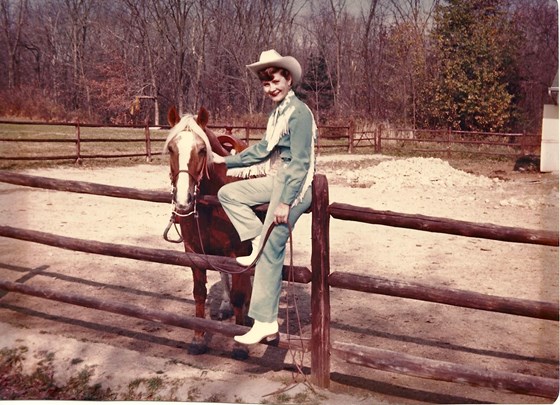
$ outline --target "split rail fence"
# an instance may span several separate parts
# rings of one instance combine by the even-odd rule
[[[540,135],[521,133],[500,133],[439,130],[396,129],[380,125],[370,131],[360,130],[352,123],[338,126],[322,125],[318,126],[319,134],[316,144],[317,152],[333,150],[344,150],[351,154],[362,148],[368,148],[376,153],[403,151],[415,153],[443,154],[450,157],[454,154],[488,155],[514,157],[530,153],[537,153],[540,148]],[[74,136],[60,136],[52,137],[0,136],[0,143],[71,143],[75,145],[73,154],[49,155],[42,149],[40,154],[24,155],[0,155],[0,160],[72,160],[78,163],[85,159],[107,158],[145,157],[147,161],[162,154],[161,149],[154,150],[152,143],[162,143],[166,137],[155,137],[147,121],[144,125],[128,126],[76,123],[49,123],[14,121],[0,121],[0,124],[21,125],[40,125],[74,127]],[[248,144],[260,140],[265,127],[245,125],[213,125],[209,127],[245,140]],[[143,143],[145,148],[128,147],[126,153],[83,153],[82,146],[87,143]],[[81,128],[143,129],[144,136],[134,135],[119,137],[84,136]],[[168,129],[163,126],[157,129]]]
[[[418,283],[330,271],[329,223],[330,217],[367,223],[510,242],[534,244],[559,247],[558,232],[507,227],[376,210],[337,203],[329,204],[327,179],[322,175],[316,175],[313,185],[311,271],[307,267],[293,266],[292,280],[301,283],[311,283],[311,339],[281,334],[278,347],[309,351],[311,355],[311,380],[319,387],[328,388],[330,383],[331,354],[345,362],[371,368],[429,379],[466,384],[555,399],[558,394],[558,379],[508,372],[487,370],[468,365],[434,360],[345,342],[330,341],[330,288],[338,288],[509,314],[559,322],[559,304],[500,297]],[[71,250],[189,267],[195,265],[205,267],[209,264],[228,270],[239,270],[235,259],[85,240],[1,225],[0,236],[38,243]],[[0,289],[105,311],[190,329],[201,330],[232,336],[246,332],[246,327],[180,315],[117,302],[104,300],[48,289],[38,289],[24,284],[0,280]],[[48,178],[0,171],[0,181],[18,185],[163,203],[169,203],[168,193]],[[284,280],[288,279],[290,268],[284,267]],[[212,198],[206,203],[216,203]]]

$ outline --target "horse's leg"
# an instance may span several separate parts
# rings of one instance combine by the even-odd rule
[[[220,274],[222,287],[223,289],[222,295],[222,299],[219,310],[219,319],[224,320],[229,319],[233,314],[233,309],[231,303],[230,291],[231,289],[231,275],[221,272]]]
[[[245,273],[232,275],[232,287],[230,295],[236,322],[236,324],[241,325],[245,324],[245,319],[250,300],[252,286],[251,285],[251,277]],[[243,360],[247,359],[249,355],[248,348],[247,346],[235,343],[232,354],[233,359]]]
[[[206,286],[207,278],[205,269],[197,268],[192,267],[193,281],[193,294],[195,302],[195,314],[197,318],[205,318],[205,304],[207,297],[207,290]],[[203,354],[207,351],[207,347],[204,336],[205,332],[202,330],[195,330],[193,339],[188,348],[188,353],[196,355]]]

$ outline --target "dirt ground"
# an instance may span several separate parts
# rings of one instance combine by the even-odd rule
[[[98,382],[118,393],[121,399],[135,387],[137,399],[142,399],[142,382],[158,376],[164,383],[154,398],[165,400],[247,403],[388,403],[392,404],[443,403],[552,403],[550,399],[518,395],[496,390],[422,379],[345,364],[333,357],[331,390],[313,390],[301,383],[281,394],[273,393],[295,383],[292,352],[256,344],[246,362],[231,359],[232,340],[222,336],[209,336],[210,351],[197,357],[186,352],[192,331],[13,293],[0,292],[0,347],[28,347],[24,368],[29,371],[48,352],[54,359],[56,378],[62,382],[85,368],[93,370],[92,383]],[[330,201],[405,213],[412,213],[508,226],[558,231],[558,173],[514,173],[512,163],[451,164],[439,159],[338,156],[320,156],[317,169],[328,176]],[[491,369],[558,378],[559,323],[402,299],[331,289],[332,339]],[[558,248],[469,238],[330,219],[331,270],[444,286],[494,295],[558,303]],[[173,266],[80,253],[0,237],[0,279],[189,315],[194,313],[191,270]],[[160,237],[170,215],[170,205],[28,188],[0,183],[0,217],[5,225],[91,240],[182,251],[180,246],[167,243]],[[34,175],[148,189],[168,189],[168,170],[166,165],[142,164],[130,167],[34,169],[24,171]],[[297,304],[304,335],[310,335],[310,286],[297,284],[282,301],[280,314],[281,332],[286,332],[286,309],[292,315]],[[311,216],[305,215],[294,230],[294,264],[310,264]],[[221,288],[217,273],[209,272],[209,318],[216,315]],[[308,355],[302,362],[309,367]]]

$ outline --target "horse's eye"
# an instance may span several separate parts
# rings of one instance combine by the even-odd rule
[[[198,153],[200,154],[198,155],[205,155],[207,152],[206,148],[204,147],[200,149]]]

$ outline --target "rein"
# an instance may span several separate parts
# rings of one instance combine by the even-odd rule
[[[189,170],[178,170],[172,181],[173,186],[172,187],[172,203],[173,207],[172,214],[179,217],[187,217],[193,215],[198,216],[197,207],[197,199],[199,192],[199,186],[202,176],[195,177]],[[177,189],[176,184],[178,177],[180,173],[187,173],[195,183],[194,188],[193,198],[194,202],[194,206],[193,211],[186,214],[181,214],[175,209],[177,204],[176,201],[176,193]]]
[[[206,259],[209,270],[210,269],[232,275],[245,273],[253,267],[254,267],[262,254],[264,247],[270,236],[276,224],[272,223],[268,229],[256,257],[252,263],[240,270],[230,270],[214,266],[207,259],[208,254],[205,251],[200,226],[199,215],[197,210],[199,190],[199,184],[200,180],[197,180],[195,187],[193,209],[192,211],[186,214],[180,214],[176,209],[175,193],[176,189],[175,183],[179,173],[184,172],[188,174],[194,181],[195,177],[187,170],[179,170],[175,176],[172,176],[173,180],[172,185],[172,206],[173,206],[170,219],[163,233],[163,238],[167,241],[173,243],[182,243],[184,240],[179,228],[177,226],[176,217],[186,218],[192,215],[195,221],[198,235],[198,241],[202,250],[202,254]],[[171,239],[169,236],[170,227],[174,227],[177,234],[179,239]],[[287,223],[289,230],[290,250],[292,253],[292,230],[291,225]],[[293,268],[293,263],[291,262],[290,270]],[[291,256],[290,261],[294,260]],[[191,249],[192,253],[197,253],[195,252]]]
[[[177,227],[175,218],[178,217],[184,218],[193,215],[197,220],[197,228],[198,226],[198,217],[197,204],[199,192],[199,186],[203,175],[202,174],[205,170],[208,174],[206,159],[204,163],[204,168],[199,176],[195,176],[188,170],[178,170],[174,175],[170,173],[172,187],[171,192],[172,196],[171,200],[172,208],[170,220],[164,231],[163,236],[164,240],[173,243],[182,243],[184,240],[178,228]],[[177,204],[176,201],[176,193],[177,189],[176,184],[180,173],[187,173],[195,183],[193,201],[194,199],[194,206],[192,211],[185,214],[179,213],[176,209]],[[179,239],[171,239],[168,234],[172,226],[174,227],[176,232],[179,235]]]

